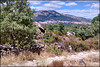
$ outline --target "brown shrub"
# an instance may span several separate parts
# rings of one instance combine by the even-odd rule
[[[64,61],[60,61],[56,60],[52,62],[53,63],[47,66],[50,66],[57,67],[58,66],[63,67]]]

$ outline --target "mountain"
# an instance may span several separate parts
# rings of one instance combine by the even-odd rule
[[[51,23],[49,22],[54,23],[52,22],[56,23],[58,22],[69,23],[79,23],[79,22],[83,23],[81,22],[88,23],[90,22],[90,20],[85,18],[73,16],[73,15],[66,14],[62,14],[57,12],[53,10],[41,10],[36,12],[35,12],[33,17],[34,19],[34,21],[38,22],[42,22],[40,23],[44,22],[48,22]]]

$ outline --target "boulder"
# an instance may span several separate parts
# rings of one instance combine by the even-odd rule
[[[45,31],[43,27],[37,22],[32,22],[34,23],[36,27],[38,27],[41,32],[44,33],[45,33]]]
[[[69,31],[67,33],[68,36],[73,35],[75,35],[75,32]]]

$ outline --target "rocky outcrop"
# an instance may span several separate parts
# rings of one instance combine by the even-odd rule
[[[41,45],[30,45],[30,47],[25,49],[22,49],[18,47],[16,47],[4,46],[0,45],[0,54],[3,55],[10,55],[12,53],[16,55],[20,55],[18,54],[23,51],[28,50],[34,53],[38,53],[39,56],[41,54],[39,53],[43,50],[41,49],[45,47],[44,46],[43,44]]]
[[[34,23],[36,27],[38,27],[39,30],[43,33],[45,33],[45,31],[43,27],[38,23],[36,22],[32,22]]]
[[[36,23],[38,22],[33,22],[36,27],[37,27],[37,31],[38,35],[37,34],[37,39],[43,39],[43,36],[46,31],[44,29],[41,25],[42,24]]]
[[[40,53],[42,50],[43,47],[44,49],[44,45],[31,45],[29,49],[29,51],[33,52],[34,54],[35,52],[39,54],[37,55],[40,55]]]
[[[75,32],[69,31],[67,33],[68,36],[73,35],[75,35]]]

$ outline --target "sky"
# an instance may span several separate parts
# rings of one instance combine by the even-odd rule
[[[99,7],[100,9],[99,5],[99,1],[29,1],[30,5],[31,10],[32,9],[35,9],[36,11],[43,10],[54,10],[60,13],[73,15],[78,17],[82,17],[90,19],[92,19],[99,14]]]

